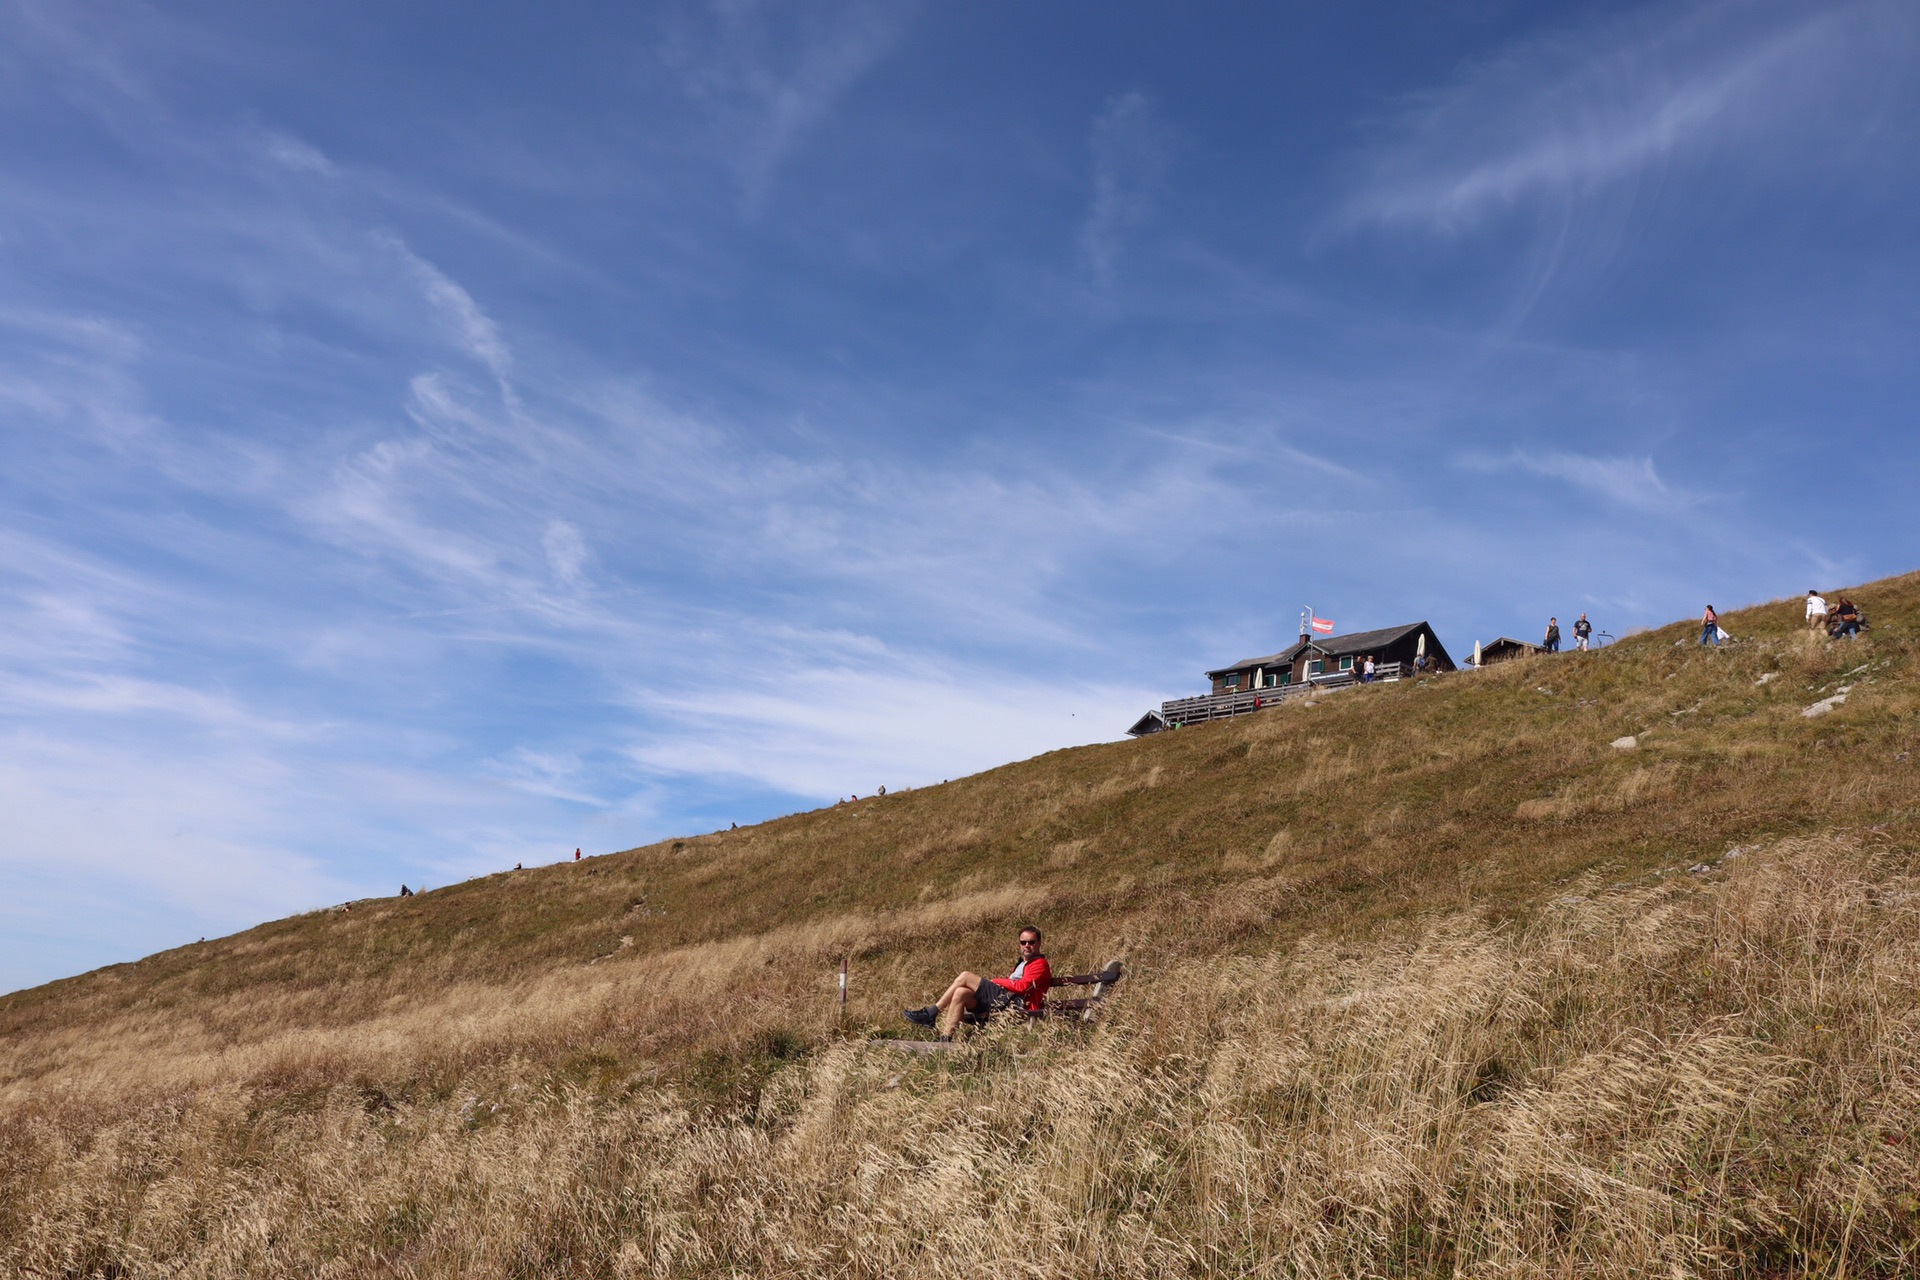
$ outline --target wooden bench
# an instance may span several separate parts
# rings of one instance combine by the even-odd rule
[[[1006,1010],[1033,1020],[1045,1018],[1065,1018],[1089,1022],[1096,1016],[1100,1004],[1124,978],[1123,964],[1118,960],[1113,960],[1101,972],[1054,977],[1052,987],[1091,987],[1090,995],[1061,998],[1049,998],[1039,1010],[1029,1010],[1022,1005]],[[963,1016],[963,1023],[978,1026],[988,1020],[976,1010],[969,1010]]]

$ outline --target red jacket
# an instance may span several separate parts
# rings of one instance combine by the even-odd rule
[[[1012,976],[990,979],[995,983],[1025,997],[1026,1008],[1031,1011],[1037,1011],[1043,1007],[1045,995],[1052,985],[1050,966],[1045,955],[1037,955],[1028,959],[1019,977]]]

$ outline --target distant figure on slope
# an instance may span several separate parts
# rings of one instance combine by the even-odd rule
[[[1372,655],[1368,654],[1363,658],[1361,678],[1364,683],[1374,682],[1376,670],[1375,661]]]
[[[515,871],[519,871],[523,869],[522,863],[517,861],[514,868]]]
[[[918,1025],[936,1029],[941,1040],[949,1042],[966,1012],[977,1009],[987,1016],[1009,1007],[1023,998],[1028,1011],[1038,1011],[1051,984],[1050,964],[1041,950],[1042,932],[1031,925],[1021,928],[1018,939],[1019,959],[1007,978],[989,979],[968,971],[960,973],[934,1005],[904,1011],[904,1017]]]
[[[400,889],[399,896],[403,898],[414,896],[413,892],[404,882]]]
[[[1559,649],[1561,634],[1557,621],[1557,617],[1551,617],[1545,633],[1543,648],[1550,653],[1556,653]]]
[[[1416,656],[1414,664],[1414,669],[1416,676],[1421,676],[1427,673],[1429,666],[1428,659],[1424,652]]]
[[[1808,589],[1806,605],[1806,621],[1809,630],[1819,632],[1827,630],[1829,609],[1827,602],[1814,589]]]
[[[1830,634],[1836,638],[1856,638],[1863,626],[1862,619],[1857,607],[1849,598],[1843,595],[1839,598],[1835,610],[1834,621]]]
[[[1574,624],[1573,631],[1576,643],[1576,650],[1584,652],[1589,650],[1589,641],[1593,628],[1584,611]]]
[[[1718,615],[1713,606],[1707,605],[1702,616],[1702,630],[1700,640],[1701,645],[1718,645],[1721,640],[1721,633],[1718,624]]]
[[[573,860],[576,862],[580,860],[582,856],[581,849],[577,847],[573,856]]]

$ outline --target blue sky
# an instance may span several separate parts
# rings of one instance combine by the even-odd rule
[[[0,0],[0,989],[15,988],[334,901],[757,819],[1111,737],[1159,699],[1198,691],[1202,669],[1285,644],[1305,603],[1350,631],[1427,617],[1453,650],[1586,611],[1611,632],[1913,568],[1920,293],[1920,11],[1907,4],[770,4],[539,7],[478,4],[150,5]]]

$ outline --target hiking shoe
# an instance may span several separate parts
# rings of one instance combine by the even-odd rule
[[[927,1006],[917,1009],[907,1009],[903,1011],[904,1017],[911,1022],[924,1027],[931,1028],[936,1025],[938,1011],[937,1006]]]

